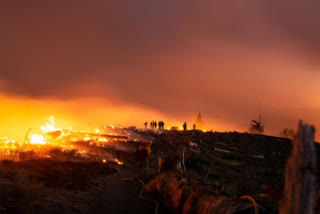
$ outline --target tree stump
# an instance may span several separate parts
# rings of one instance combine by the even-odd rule
[[[316,166],[316,152],[314,140],[315,130],[313,126],[305,125],[300,120],[299,124],[299,128],[295,139],[292,144],[292,149],[290,157],[288,159],[286,167],[285,175],[284,198],[280,201],[279,214],[313,214],[314,212],[315,199],[317,191]]]

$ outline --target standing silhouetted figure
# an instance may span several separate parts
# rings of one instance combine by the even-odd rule
[[[187,129],[187,124],[186,121],[183,125],[183,128],[185,132]]]
[[[152,120],[150,123],[150,126],[153,130],[154,126],[154,122]]]
[[[164,129],[164,125],[165,125],[163,121],[159,121],[158,123],[159,129]]]
[[[148,123],[149,122],[146,122],[144,123],[145,129],[147,129]]]
[[[157,125],[158,125],[156,121],[154,121],[154,129],[157,129]]]
[[[193,124],[193,130],[196,130],[196,124]]]

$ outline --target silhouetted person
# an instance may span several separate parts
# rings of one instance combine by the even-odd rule
[[[196,130],[196,124],[193,124],[193,130]]]
[[[150,126],[153,130],[154,126],[154,122],[152,120],[150,123]]]
[[[164,122],[163,121],[159,121],[158,123],[159,127],[159,129],[164,129]]]
[[[183,128],[185,132],[187,129],[187,124],[186,121],[183,125]]]
[[[149,122],[146,122],[144,123],[145,129],[147,129],[148,123]]]
[[[154,129],[157,129],[157,125],[158,125],[156,121],[154,121]]]

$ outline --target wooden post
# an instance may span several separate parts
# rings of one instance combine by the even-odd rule
[[[183,174],[187,173],[186,172],[185,159],[185,147],[183,147],[182,156],[182,166]]]
[[[150,158],[146,157],[146,168],[149,168],[149,159]]]
[[[300,120],[298,132],[296,137],[292,144],[292,149],[291,154],[287,162],[285,175],[284,198],[280,201],[279,214],[313,214],[314,212],[315,199],[317,191],[316,168],[316,151],[314,141],[315,130],[313,126],[305,125]]]
[[[206,181],[211,170],[213,166],[213,161],[211,161],[211,163],[209,167],[208,166],[207,171],[203,180],[203,183],[206,183]]]
[[[157,173],[160,173],[161,171],[162,163],[162,159],[160,156],[158,159],[158,166]]]

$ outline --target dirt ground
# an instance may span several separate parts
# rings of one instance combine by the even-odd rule
[[[149,172],[140,172],[133,163],[126,165],[130,168],[120,170],[120,173],[107,179],[97,202],[93,205],[90,213],[131,213],[134,209],[134,213],[154,213],[154,204],[140,199],[137,196],[141,188],[140,184],[136,182],[132,183],[125,183],[121,181],[122,178],[131,177],[142,178],[146,183],[156,175],[157,163],[159,157],[161,157],[163,163],[161,172],[167,172],[179,170],[176,166],[181,159],[182,152],[185,151],[185,158],[186,172],[184,176],[193,183],[197,183],[202,184],[224,196],[229,197],[238,197],[244,195],[249,195],[254,198],[265,213],[277,213],[278,201],[270,199],[263,198],[259,195],[264,192],[263,185],[267,185],[282,190],[284,182],[284,173],[286,161],[290,153],[291,148],[291,144],[289,139],[260,135],[255,135],[246,133],[228,132],[224,133],[195,131],[179,132],[167,132],[158,133],[148,132],[140,132],[139,136],[146,136],[153,139],[152,148],[152,154],[149,160],[149,164],[150,168]],[[164,204],[159,207],[159,213],[170,213]],[[213,163],[205,182],[203,181],[207,171]],[[319,155],[320,151],[319,144],[316,145]],[[153,198],[161,202],[163,198]]]
[[[125,214],[132,213],[147,214],[154,213],[156,205],[154,202],[140,199],[138,196],[142,188],[142,184],[136,181],[127,182],[121,180],[127,178],[135,178],[139,177],[138,169],[128,168],[122,168],[118,174],[109,177],[105,179],[104,186],[101,192],[98,194],[96,199],[93,203],[89,210],[88,214]],[[169,211],[163,204],[159,206],[158,213],[163,214],[167,213],[170,214],[170,209]]]

